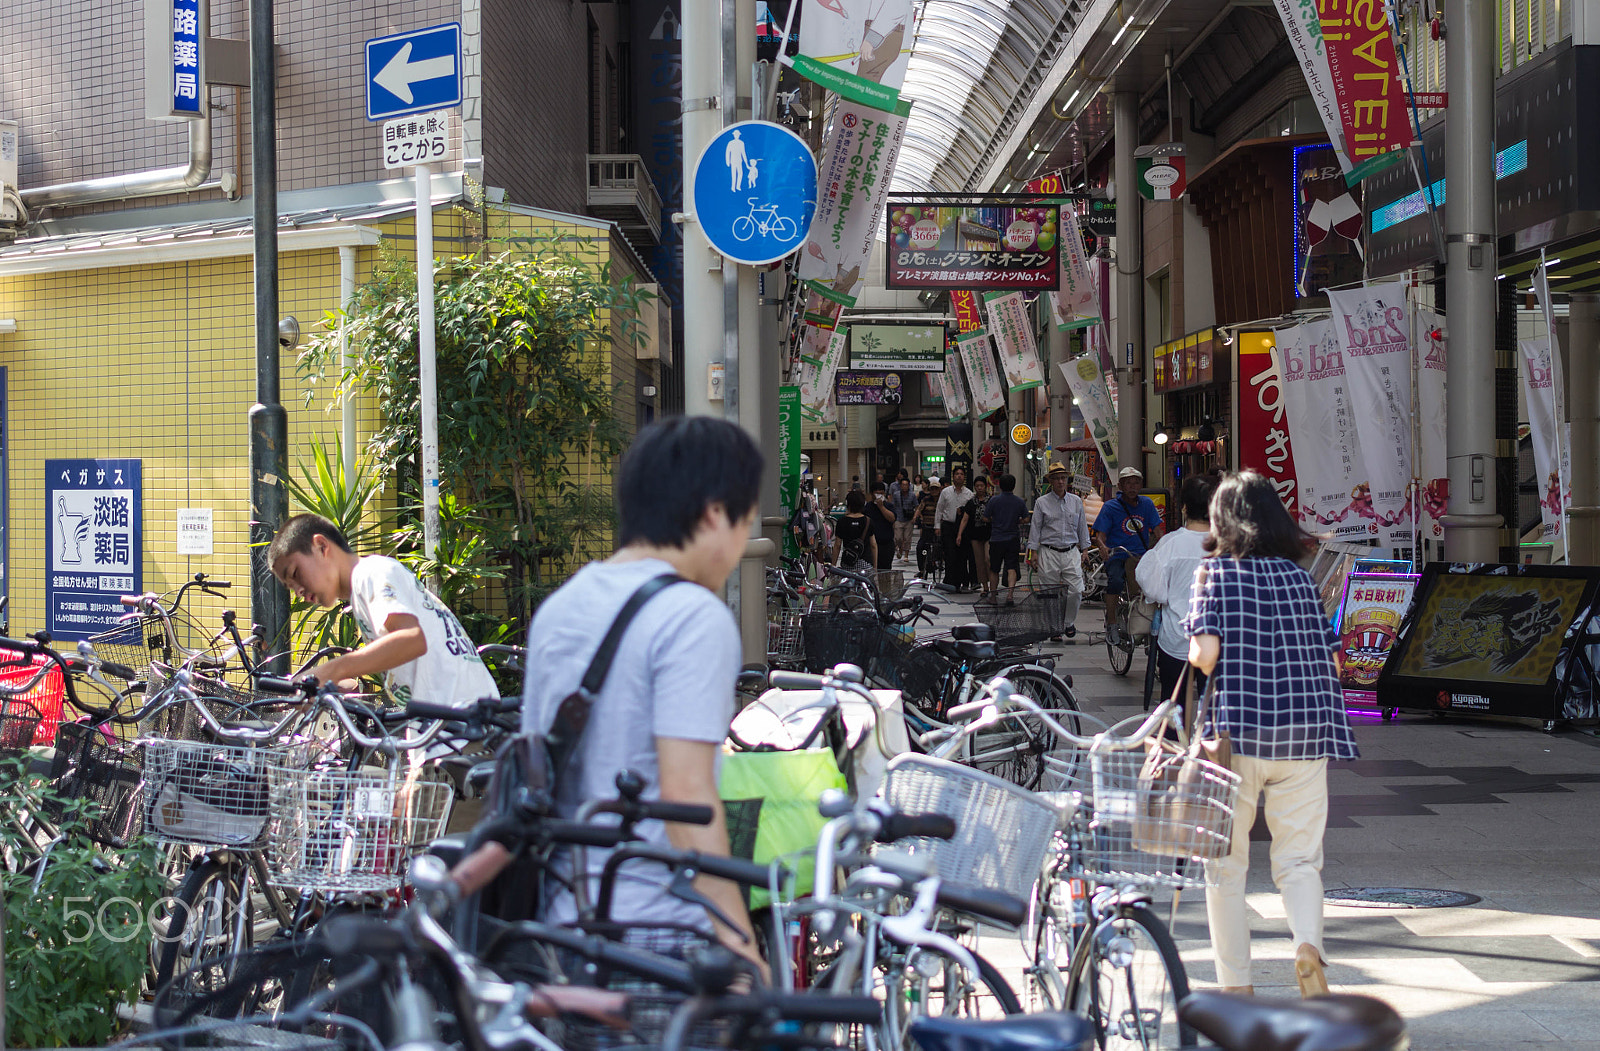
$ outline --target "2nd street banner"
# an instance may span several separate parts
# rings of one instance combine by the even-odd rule
[[[840,294],[852,295],[865,272],[910,110],[909,102],[900,102],[889,112],[842,99],[835,111],[833,129],[819,169],[819,202],[808,236],[799,256],[798,273],[802,279],[819,281]]]
[[[801,0],[799,53],[791,58],[785,54],[780,59],[810,80],[847,100],[891,111],[899,102],[899,90],[905,78],[915,32],[912,0],[851,0],[848,7],[835,0]]]
[[[985,293],[984,298],[991,323],[991,328],[1011,393],[1044,385],[1042,371],[1023,294],[1019,292],[1006,293]]]
[[[1423,512],[1422,523],[1425,535],[1436,540],[1443,539],[1442,518],[1447,510],[1449,492],[1446,444],[1446,389],[1447,349],[1444,316],[1426,308],[1418,307],[1413,310],[1413,324],[1417,337],[1415,342],[1420,354],[1417,371],[1418,413],[1421,439],[1419,480]]]
[[[974,419],[984,419],[1005,405],[1005,388],[991,350],[988,332],[981,330],[958,337],[957,350],[964,366]]]
[[[1118,467],[1116,409],[1100,365],[1092,354],[1059,364],[1060,368],[1096,445],[1108,474],[1114,474]]]
[[[1328,293],[1336,330],[1340,338],[1353,411],[1363,430],[1360,444],[1379,544],[1405,548],[1413,547],[1411,492],[1413,461],[1411,382],[1411,353],[1404,286],[1399,280]]]
[[[1318,13],[1333,92],[1338,101],[1343,143],[1353,167],[1346,172],[1346,181],[1352,185],[1398,159],[1388,154],[1413,144],[1414,136],[1384,0],[1318,0]]]
[[[1059,289],[1049,296],[1052,319],[1060,329],[1069,330],[1096,323],[1100,320],[1096,292],[1092,280],[1082,232],[1075,206],[1069,201],[1062,201],[1060,208],[1057,240],[1059,244],[1060,278]],[[1058,173],[1032,179],[1025,187],[1026,192],[1047,195],[1066,194],[1065,181]]]
[[[1542,518],[1544,539],[1554,545],[1552,558],[1562,557],[1565,551],[1564,516],[1564,496],[1570,488],[1571,466],[1567,454],[1569,429],[1561,420],[1561,401],[1559,395],[1563,381],[1558,355],[1552,355],[1548,337],[1519,340],[1522,383],[1529,416],[1531,442],[1534,456],[1537,494]]]
[[[1298,487],[1300,520],[1311,533],[1332,533],[1333,540],[1362,541],[1369,539],[1370,501],[1358,505],[1353,494],[1366,487],[1359,449],[1360,435],[1350,404],[1341,346],[1331,322],[1326,320],[1275,331],[1276,354],[1282,377],[1284,420],[1289,433],[1295,479]]]

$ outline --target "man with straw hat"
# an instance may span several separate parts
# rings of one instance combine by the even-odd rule
[[[1058,461],[1048,469],[1045,476],[1050,489],[1036,500],[1033,510],[1028,547],[1028,564],[1035,566],[1042,586],[1066,588],[1066,608],[1063,612],[1064,638],[1072,638],[1076,633],[1075,622],[1083,591],[1082,559],[1090,541],[1088,522],[1082,501],[1068,490],[1071,473]]]

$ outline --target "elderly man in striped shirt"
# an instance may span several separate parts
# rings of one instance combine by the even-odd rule
[[[1058,462],[1045,475],[1051,489],[1036,499],[1032,513],[1028,552],[1029,565],[1035,565],[1043,586],[1066,586],[1068,608],[1064,611],[1065,639],[1076,635],[1075,623],[1084,587],[1082,560],[1090,542],[1089,526],[1082,501],[1068,490],[1070,472]]]

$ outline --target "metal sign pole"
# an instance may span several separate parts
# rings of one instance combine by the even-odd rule
[[[431,200],[431,165],[419,164],[415,168],[416,196],[415,208],[419,343],[419,396],[421,411],[421,481],[425,556],[431,560],[436,557],[439,537],[439,455],[434,297],[433,218]]]

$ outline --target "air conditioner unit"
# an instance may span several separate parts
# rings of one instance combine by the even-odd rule
[[[647,300],[641,304],[640,317],[643,341],[637,348],[636,357],[640,361],[655,360],[669,366],[673,364],[672,321],[672,311],[669,300],[662,296],[659,284],[643,284],[641,288],[655,294],[655,298]]]
[[[18,154],[18,123],[13,120],[0,120],[0,221],[16,222],[20,219],[13,194],[17,191]],[[11,194],[3,193],[10,189]]]

